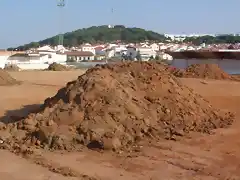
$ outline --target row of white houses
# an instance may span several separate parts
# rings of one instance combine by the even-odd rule
[[[9,51],[1,51],[0,49],[0,68],[4,68],[7,65],[17,65],[20,69],[24,70],[37,69],[44,69],[48,68],[49,64],[53,63],[54,62],[61,64],[66,64],[67,60],[72,60],[76,62],[82,61],[85,60],[94,60],[94,54],[91,52],[86,52],[78,51],[72,52],[68,51],[64,52],[59,52],[43,50],[39,50],[32,52]]]
[[[62,46],[57,46],[53,48],[49,46],[44,46],[37,49],[32,49],[25,52],[0,50],[0,68],[4,68],[7,65],[12,64],[17,65],[20,69],[24,70],[33,69],[46,69],[50,64],[54,62],[62,64],[66,64],[66,62],[71,62],[90,61],[97,60],[110,59],[116,57],[122,58],[123,56],[128,57],[132,57],[134,60],[138,52],[143,60],[149,61],[150,57],[156,57],[157,55],[162,59],[172,59],[166,54],[157,51],[160,45],[156,44],[152,44],[151,46],[144,44],[135,45],[131,44],[127,46],[125,45],[109,44],[105,46],[101,45],[97,46],[91,46],[90,44],[86,44],[80,48],[76,48],[66,49]]]

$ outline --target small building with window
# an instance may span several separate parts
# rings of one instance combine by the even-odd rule
[[[63,53],[67,55],[67,61],[70,62],[75,62],[86,61],[90,61],[94,60],[94,54],[92,52],[84,51],[68,51]]]

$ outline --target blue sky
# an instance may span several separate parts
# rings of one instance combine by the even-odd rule
[[[63,11],[63,24],[60,28],[59,11],[56,6],[57,0],[0,0],[0,12],[2,24],[0,28],[0,48],[6,48],[12,46],[16,46],[34,41],[41,40],[54,35],[61,31],[65,32],[94,25],[110,24],[114,22],[117,24],[123,24],[130,27],[139,27],[156,31],[160,33],[182,34],[199,33],[240,33],[240,9],[240,0],[228,0],[230,1],[221,0],[136,0],[66,0],[66,5]],[[114,8],[114,14],[111,13],[111,8]]]

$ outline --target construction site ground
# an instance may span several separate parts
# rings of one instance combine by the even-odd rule
[[[31,158],[26,158],[14,154],[6,150],[1,150],[0,157],[0,174],[1,180],[51,180],[78,179],[129,180],[138,180],[183,179],[202,179],[206,180],[223,179],[240,179],[240,111],[239,107],[240,101],[240,82],[219,80],[208,80],[188,78],[182,78],[181,81],[211,102],[215,107],[226,110],[232,111],[236,113],[236,118],[232,126],[226,129],[217,129],[213,135],[206,135],[198,133],[192,134],[187,138],[177,141],[164,140],[154,144],[144,144],[141,151],[129,154],[124,154],[117,155],[112,152],[100,152],[84,149],[80,152],[57,152],[41,151],[43,159],[37,161]],[[68,82],[75,79],[85,71],[75,70],[77,71],[56,72],[42,71],[10,72],[10,75],[16,79],[23,82],[21,85],[11,86],[0,86],[0,111],[1,121],[10,116],[24,116],[30,111],[38,107],[47,97],[55,95],[57,91]],[[69,174],[62,171],[67,170],[77,175],[75,177],[67,176]]]

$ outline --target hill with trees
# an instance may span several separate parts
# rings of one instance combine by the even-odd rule
[[[140,28],[126,28],[126,27],[122,25],[118,25],[113,28],[109,28],[108,26],[94,26],[87,28],[80,29],[72,32],[65,33],[64,36],[64,46],[67,47],[76,46],[84,43],[113,42],[119,40],[123,42],[141,42],[145,40],[163,42],[167,40],[167,38],[163,35],[152,31],[148,31]],[[55,36],[38,42],[32,42],[28,44],[21,46],[13,48],[9,48],[8,50],[18,49],[19,50],[26,50],[30,48],[34,48],[45,45],[53,45],[53,46],[58,44],[58,36]]]
[[[226,43],[231,44],[240,43],[240,36],[238,35],[222,35],[212,36],[206,35],[208,36],[192,37],[188,37],[183,41],[186,42],[191,42],[196,45],[199,45],[203,43],[210,44],[221,44]]]

